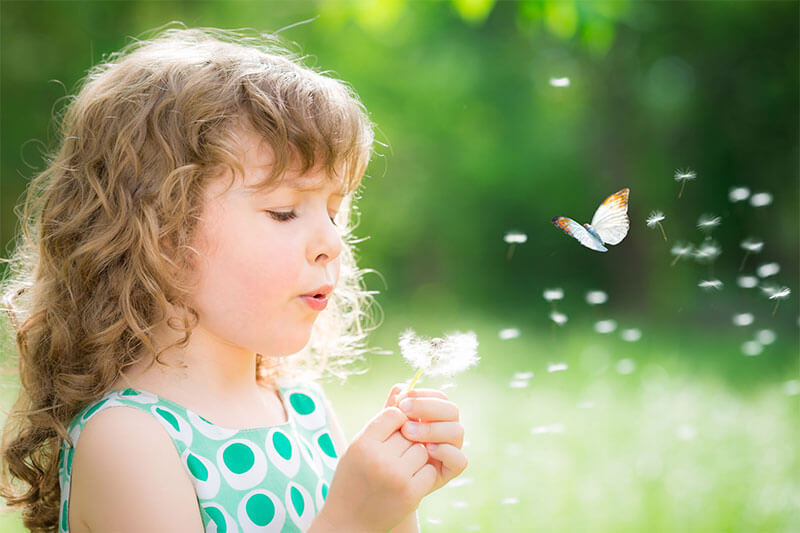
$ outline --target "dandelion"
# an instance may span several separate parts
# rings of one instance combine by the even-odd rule
[[[767,192],[760,192],[753,194],[750,198],[750,204],[754,207],[763,207],[771,204],[773,200],[772,194]]]
[[[780,272],[780,264],[773,262],[760,265],[756,271],[757,275],[761,278],[766,278],[775,275]]]
[[[674,179],[682,184],[681,186],[678,198],[680,199],[686,182],[692,180],[696,179],[696,173],[689,169],[685,170],[676,170],[674,174]]]
[[[443,338],[424,339],[416,336],[413,330],[409,329],[401,334],[399,344],[403,357],[417,372],[407,390],[412,390],[419,377],[424,373],[433,376],[441,375],[446,376],[451,376],[464,370],[474,365],[480,360],[476,352],[478,344],[477,338],[474,332],[461,333],[457,332],[447,335]]]
[[[641,330],[637,328],[628,328],[630,329],[625,329],[621,331],[621,336],[624,341],[629,342],[636,342],[640,340],[642,336]]]
[[[715,228],[720,225],[721,221],[721,217],[709,214],[703,214],[698,218],[697,228],[704,232],[708,234]]]
[[[520,333],[519,329],[515,328],[509,328],[500,330],[499,335],[500,340],[507,340],[519,337]]]
[[[709,290],[713,289],[717,290],[721,290],[724,284],[721,280],[717,279],[711,280],[703,280],[698,283],[698,286],[703,289]]]
[[[741,313],[733,316],[732,320],[734,325],[741,327],[747,326],[751,325],[754,321],[754,315],[751,313]]]
[[[761,329],[756,334],[756,339],[760,344],[765,345],[769,345],[775,342],[776,338],[776,334],[772,330],[768,329]]]
[[[568,319],[566,315],[562,313],[553,310],[550,314],[550,319],[557,325],[562,326],[566,323]]]
[[[788,298],[791,292],[791,290],[787,287],[765,286],[762,290],[768,295],[769,300],[776,300],[776,304],[774,310],[773,308],[772,317],[776,314],[780,301]]]
[[[729,200],[734,203],[746,200],[750,195],[750,191],[747,187],[743,187],[734,187],[729,190]]]
[[[515,248],[517,244],[521,244],[527,242],[527,235],[520,232],[513,231],[511,232],[507,232],[504,237],[504,241],[510,245],[507,254],[507,260],[510,260],[513,255]]]
[[[617,326],[616,320],[610,319],[598,321],[594,324],[594,328],[596,332],[602,334],[606,334],[611,333],[616,330]]]
[[[745,254],[739,268],[740,273],[743,270],[746,260],[751,253],[756,254],[761,252],[764,246],[764,242],[760,240],[753,238],[747,238],[740,243],[740,247],[745,250]]]
[[[550,78],[549,80],[549,84],[553,87],[568,87],[570,84],[570,79],[567,77],[562,77],[560,78]]]
[[[543,296],[545,300],[551,302],[563,299],[564,293],[561,288],[554,288],[550,289],[545,289]]]
[[[586,300],[589,305],[597,305],[605,303],[608,299],[608,296],[606,292],[599,290],[591,290],[586,293]]]
[[[693,248],[692,244],[680,243],[676,243],[671,249],[670,253],[675,257],[671,263],[671,266],[674,266],[677,262],[679,260],[687,256],[691,255]]]
[[[565,363],[550,363],[552,364],[548,364],[547,371],[549,373],[551,373],[561,371],[565,371],[568,369],[568,365]]]
[[[747,341],[742,344],[741,349],[742,353],[747,356],[757,356],[763,351],[763,347],[758,341],[752,340],[751,341]]]
[[[758,278],[754,276],[748,275],[744,275],[737,277],[737,283],[740,287],[745,288],[755,288],[758,284]]]
[[[655,210],[651,211],[646,220],[646,225],[651,228],[658,226],[662,233],[665,242],[667,241],[667,237],[661,223],[665,218],[664,214],[660,211]]]

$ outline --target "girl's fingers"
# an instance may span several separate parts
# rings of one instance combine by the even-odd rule
[[[397,406],[397,398],[404,389],[404,384],[395,384],[392,388],[387,399],[386,403],[384,407]]]
[[[461,448],[463,444],[464,434],[464,427],[458,422],[443,422],[421,423],[410,421],[403,423],[401,430],[404,437],[411,441],[437,443],[447,443],[457,448]]]
[[[435,389],[426,389],[416,388],[410,391],[406,391],[406,386],[403,384],[399,384],[401,387],[402,394],[400,394],[400,399],[407,397],[435,397],[440,398],[446,400],[448,399],[447,395],[443,392]]]
[[[429,421],[459,421],[459,411],[456,404],[445,399],[430,397],[418,398],[404,398],[399,401],[398,406],[410,419]]]
[[[441,461],[442,469],[441,476],[443,485],[463,472],[466,468],[468,464],[468,460],[461,450],[449,444],[428,444],[426,446],[430,457],[437,460]]]

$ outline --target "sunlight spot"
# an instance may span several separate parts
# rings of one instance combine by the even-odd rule
[[[611,319],[602,320],[595,323],[594,328],[597,333],[603,334],[607,334],[611,333],[616,330],[617,324],[615,320]]]
[[[750,198],[750,204],[755,207],[763,207],[771,204],[773,199],[772,194],[767,192],[760,192],[753,194]]]
[[[621,336],[624,341],[629,342],[635,342],[640,340],[642,336],[641,330],[637,328],[630,328],[628,329],[623,329],[621,332]]]
[[[746,275],[737,277],[737,283],[740,287],[745,288],[755,288],[758,284],[758,278],[754,276]]]
[[[763,346],[757,341],[747,341],[742,344],[741,349],[743,354],[747,356],[756,356],[760,354],[763,350]]]
[[[756,334],[756,340],[763,345],[769,345],[776,341],[776,335],[773,330],[767,329],[761,329]]]
[[[570,79],[567,77],[555,78],[551,77],[549,80],[549,84],[553,87],[568,87],[570,84]]]
[[[507,340],[519,337],[520,333],[520,330],[516,328],[509,328],[500,330],[499,335],[500,340]]]
[[[599,290],[594,290],[586,292],[586,300],[588,304],[593,305],[597,305],[605,303],[608,299],[608,296],[606,292]]]
[[[515,497],[508,497],[501,500],[501,505],[514,505],[519,503],[519,499]]]
[[[630,359],[622,359],[617,362],[616,366],[616,370],[619,374],[624,375],[628,375],[634,372],[636,368],[636,362]]]
[[[676,431],[676,436],[681,440],[687,441],[695,438],[696,432],[695,428],[690,425],[681,425]]]
[[[746,187],[732,187],[729,192],[729,200],[734,203],[746,200],[750,194],[750,190]]]
[[[751,313],[741,313],[733,316],[732,320],[734,325],[742,327],[743,326],[747,326],[751,325],[754,321],[754,315]]]
[[[791,380],[784,382],[783,387],[783,391],[785,395],[794,396],[800,394],[800,380]]]

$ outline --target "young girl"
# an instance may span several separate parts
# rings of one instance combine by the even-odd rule
[[[3,431],[3,495],[11,506],[22,506],[24,524],[33,531],[63,532],[306,531],[417,531],[416,509],[422,498],[462,472],[466,466],[457,407],[440,391],[391,389],[386,404],[348,444],[316,378],[325,370],[341,377],[345,365],[363,352],[365,292],[353,258],[348,223],[352,199],[367,165],[373,140],[371,125],[356,95],[343,83],[303,66],[267,37],[256,41],[223,31],[173,29],[128,47],[92,70],[62,119],[60,147],[43,173],[31,184],[23,218],[23,233],[4,292],[18,347],[21,390]]]

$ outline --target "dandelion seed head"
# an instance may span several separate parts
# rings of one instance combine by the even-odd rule
[[[747,238],[740,243],[740,247],[750,253],[760,253],[764,246],[764,242],[760,240],[753,238]]]
[[[760,265],[756,271],[757,275],[761,278],[766,278],[778,274],[780,271],[780,264],[773,262]]]
[[[732,318],[733,324],[740,327],[747,326],[751,325],[754,321],[754,315],[751,313],[741,313],[735,314]]]
[[[636,363],[631,359],[626,358],[618,361],[616,365],[616,370],[618,374],[624,375],[628,375],[634,372],[636,368]]]
[[[769,345],[775,342],[776,338],[776,335],[774,331],[770,329],[760,329],[756,334],[756,339],[760,344],[765,345]]]
[[[597,333],[603,334],[607,334],[611,333],[616,330],[617,326],[617,322],[612,319],[608,319],[599,321],[594,324],[594,328]]]
[[[549,373],[551,373],[561,371],[565,371],[569,368],[568,367],[567,363],[552,363],[548,364],[547,371]]]
[[[697,225],[698,229],[705,231],[709,231],[719,226],[721,222],[721,217],[710,214],[704,214],[699,217]]]
[[[553,87],[568,87],[570,84],[570,79],[567,77],[563,77],[557,78],[551,77],[549,80],[549,84]]]
[[[729,200],[734,203],[746,200],[750,195],[750,190],[746,187],[741,186],[731,188],[729,192]]]
[[[412,329],[408,329],[400,335],[399,345],[404,358],[414,369],[421,369],[429,376],[451,376],[464,370],[476,364],[480,360],[477,351],[478,341],[474,332],[461,333],[455,332],[442,338],[425,339],[417,336]]]
[[[724,284],[721,280],[717,279],[713,279],[711,280],[701,280],[698,284],[699,287],[706,290],[721,290]]]
[[[756,356],[760,354],[763,350],[763,346],[759,342],[754,340],[744,342],[741,346],[741,350],[744,355],[749,356]]]
[[[768,192],[761,192],[755,193],[750,197],[750,204],[754,207],[763,207],[771,204],[773,200],[772,194]]]
[[[624,341],[629,342],[636,342],[640,340],[642,336],[641,330],[637,328],[630,328],[628,329],[623,329],[621,332],[621,336]]]
[[[679,242],[672,246],[670,253],[674,256],[681,257],[685,256],[691,253],[693,249],[693,245],[686,243]]]
[[[655,210],[651,211],[646,220],[646,225],[651,228],[655,228],[658,223],[666,219],[664,213],[660,211]]]
[[[737,277],[737,283],[740,287],[745,288],[755,288],[758,284],[758,278],[754,276],[750,275],[743,275]]]
[[[550,319],[556,324],[560,326],[564,325],[568,319],[566,315],[556,311],[550,312]]]
[[[563,289],[559,288],[551,288],[549,289],[545,289],[543,295],[545,300],[550,301],[554,301],[563,299],[564,295]]]
[[[501,340],[507,340],[516,338],[520,336],[520,330],[516,328],[507,328],[499,331],[498,335]]]
[[[689,169],[684,170],[676,170],[674,174],[674,179],[679,182],[683,181],[687,181],[696,179],[696,173]]]
[[[591,290],[586,293],[586,300],[588,304],[593,305],[597,305],[605,303],[608,299],[608,296],[606,292],[599,290]]]
[[[519,232],[507,232],[504,237],[504,241],[510,244],[514,243],[516,244],[525,243],[527,240],[527,235],[523,233]]]

